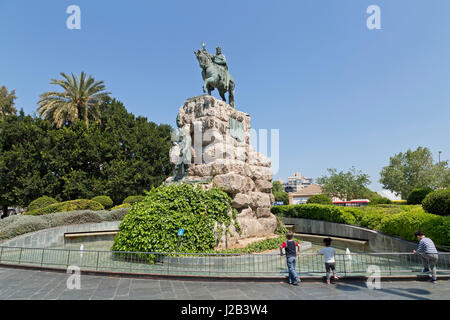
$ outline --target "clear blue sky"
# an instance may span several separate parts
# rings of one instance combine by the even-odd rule
[[[130,112],[148,117],[152,121],[174,125],[177,111],[187,98],[202,94],[200,69],[193,53],[205,41],[211,53],[220,44],[237,83],[236,94],[238,109],[250,113],[254,129],[280,129],[280,169],[276,177],[285,179],[295,171],[301,171],[308,177],[316,178],[326,173],[327,168],[347,169],[353,166],[370,175],[373,189],[380,191],[379,172],[389,161],[389,156],[420,146],[429,147],[435,156],[442,150],[442,160],[450,159],[450,18],[450,0],[415,1],[345,0],[224,1],[166,0],[139,1],[73,0],[0,0],[0,84],[16,90],[18,107],[29,113],[35,112],[39,94],[52,88],[48,83],[62,72],[85,72],[104,82],[113,96],[122,101]],[[74,3],[82,9],[82,30],[67,30],[66,25],[66,8]],[[373,3],[381,7],[381,30],[370,30],[366,27],[367,7]]]

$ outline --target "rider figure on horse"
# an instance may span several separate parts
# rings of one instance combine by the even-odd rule
[[[224,82],[225,86],[225,90],[228,90],[228,85],[229,81],[228,76],[228,67],[225,55],[222,53],[222,49],[220,46],[216,48],[216,55],[211,55],[207,53],[205,44],[203,44],[203,50],[205,54],[209,56],[214,64],[217,65],[220,71],[219,75],[220,79]]]

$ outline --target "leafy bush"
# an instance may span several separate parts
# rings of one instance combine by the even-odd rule
[[[314,195],[310,197],[307,201],[307,204],[319,204],[328,205],[332,205],[333,203],[330,197],[324,194],[320,194],[318,195]]]
[[[371,229],[380,231],[388,235],[401,237],[406,240],[414,240],[414,231],[421,230],[434,241],[437,245],[450,245],[450,216],[443,217],[436,215],[424,212],[421,206],[397,205],[381,205],[356,208],[348,207],[334,207],[319,205],[310,205],[277,206],[271,209],[274,214],[287,217],[292,217],[314,219],[340,223],[351,224]]]
[[[446,216],[450,214],[450,188],[438,190],[428,194],[423,201],[422,205],[425,211],[429,213]]]
[[[413,189],[409,195],[408,194],[407,203],[409,205],[418,205],[422,204],[422,202],[429,193],[433,192],[433,190],[432,189],[428,187],[423,187],[425,188],[419,188]]]
[[[176,252],[178,239],[177,233],[180,228],[185,230],[181,251],[186,252],[206,252],[216,246],[218,240],[223,236],[223,232],[229,232],[229,227],[235,214],[232,214],[231,199],[226,193],[219,189],[203,190],[200,186],[194,187],[188,183],[179,185],[163,185],[148,192],[144,201],[134,204],[120,225],[119,232],[114,240],[112,251],[150,252]]]
[[[91,200],[80,199],[78,200],[74,200],[60,203],[56,203],[51,205],[44,208],[34,210],[26,213],[28,215],[43,215],[52,213],[63,212],[75,211],[80,210],[88,210],[97,211],[104,210],[104,206],[99,203]]]
[[[392,201],[390,199],[380,196],[378,197],[374,197],[371,199],[370,200],[369,205],[389,204],[392,204]]]
[[[105,209],[110,209],[114,205],[113,201],[110,197],[106,196],[98,196],[93,198],[90,200],[95,201],[101,204],[102,204]]]
[[[144,201],[145,197],[146,196],[130,196],[126,198],[123,202],[123,204],[133,204],[139,202]]]
[[[421,230],[437,244],[446,245],[450,245],[450,219],[447,217],[443,217],[427,213],[420,209],[412,211],[400,213],[385,217],[382,221],[379,227],[380,231],[390,235],[398,236],[406,240],[415,241],[414,231]]]
[[[131,204],[129,203],[124,203],[124,204],[116,206],[111,209],[111,211],[120,209],[125,208],[131,208]]]
[[[39,198],[38,198],[30,203],[27,208],[27,211],[32,211],[38,209],[44,208],[50,205],[57,203],[57,200],[47,196],[43,196]]]

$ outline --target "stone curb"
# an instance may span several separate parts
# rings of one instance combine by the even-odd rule
[[[209,276],[176,275],[156,274],[127,273],[123,273],[107,271],[87,271],[81,271],[81,275],[86,275],[110,277],[130,278],[143,279],[166,280],[197,281],[235,282],[286,282],[286,277],[281,276],[279,277],[231,277]],[[30,270],[46,272],[67,273],[65,269],[52,268],[46,267],[29,266],[5,264],[0,264],[0,268],[15,269]],[[420,275],[402,276],[382,276],[380,281],[428,281],[429,277],[426,275]],[[345,277],[342,277],[334,283],[357,281],[367,281],[368,277],[364,276],[349,276]],[[311,276],[309,277],[300,277],[303,282],[319,282],[323,283],[325,278],[324,276]],[[450,280],[450,275],[438,275],[438,280]]]

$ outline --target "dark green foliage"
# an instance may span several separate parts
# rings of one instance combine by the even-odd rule
[[[132,204],[143,201],[145,198],[145,196],[130,196],[124,199],[123,204]]]
[[[324,194],[319,194],[321,195],[314,195],[309,198],[307,202],[307,204],[319,204],[328,205],[332,205],[333,203],[329,196],[328,196]]]
[[[418,205],[422,204],[422,202],[429,193],[433,192],[434,191],[430,188],[428,187],[424,187],[422,188],[417,188],[413,189],[409,195],[408,194],[407,203],[409,205]]]
[[[178,239],[177,233],[180,228],[185,230],[181,252],[206,252],[216,246],[217,242],[232,223],[231,208],[231,198],[224,192],[218,189],[204,190],[199,186],[195,187],[189,184],[165,186],[165,185],[153,189],[149,192],[144,201],[134,204],[129,213],[122,222],[119,228],[119,232],[114,241],[112,251],[149,252],[167,252],[171,253],[176,251]]]
[[[1,121],[7,116],[16,114],[17,112],[16,108],[14,107],[15,103],[16,102],[14,102],[17,97],[15,95],[15,90],[8,92],[8,90],[5,86],[1,86],[3,87],[0,87],[0,121]]]
[[[367,228],[380,231],[392,236],[397,236],[407,240],[414,240],[414,232],[421,229],[428,236],[434,240],[437,245],[450,245],[450,216],[444,217],[424,212],[421,206],[399,205],[382,205],[357,208],[334,207],[321,205],[306,205],[278,206],[271,209],[273,213],[281,216],[303,218],[356,225]]]
[[[28,211],[44,208],[52,204],[54,204],[58,202],[58,201],[50,197],[44,196],[41,197],[33,201],[28,205],[27,210]]]
[[[438,215],[445,216],[450,215],[450,188],[445,189],[441,189],[428,194],[423,201],[422,204],[423,207],[426,212]]]
[[[102,204],[105,209],[110,209],[114,204],[111,198],[107,196],[98,196],[91,199],[91,200],[99,203]]]
[[[88,128],[83,121],[77,121],[58,130],[46,120],[24,115],[23,111],[16,115],[10,115],[0,122],[0,182],[0,206],[14,206],[25,207],[32,201],[44,195],[52,197],[59,201],[66,201],[76,199],[90,199],[100,194],[108,196],[116,203],[121,203],[128,195],[142,194],[151,187],[160,185],[173,171],[169,159],[169,152],[171,145],[171,127],[167,125],[158,125],[142,117],[136,117],[128,112],[119,101],[106,99],[101,107],[101,124],[92,123]]]
[[[43,215],[53,213],[63,212],[67,212],[81,210],[88,210],[97,211],[104,210],[104,206],[99,203],[91,200],[80,199],[78,200],[74,200],[50,205],[44,208],[34,210],[26,213],[28,215]]]

